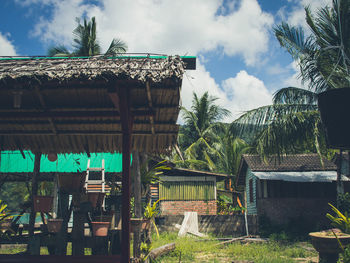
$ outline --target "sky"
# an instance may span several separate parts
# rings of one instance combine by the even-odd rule
[[[231,122],[246,111],[265,105],[271,104],[273,93],[278,89],[290,86],[304,87],[298,78],[298,67],[289,54],[280,46],[273,33],[273,27],[284,21],[295,26],[300,26],[308,30],[305,21],[304,7],[309,6],[314,11],[323,6],[330,4],[331,0],[132,0],[1,0],[0,19],[0,56],[25,56],[46,55],[49,47],[63,45],[72,50],[72,32],[77,25],[76,18],[96,17],[98,39],[103,51],[107,49],[113,38],[119,38],[128,44],[128,53],[150,53],[172,55],[197,56],[197,70],[185,72],[181,93],[182,106],[190,110],[194,91],[199,96],[208,91],[210,95],[217,98],[216,103],[231,111],[231,115],[222,121]],[[179,123],[183,122],[180,115]]]

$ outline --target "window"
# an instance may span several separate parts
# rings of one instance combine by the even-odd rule
[[[249,201],[250,203],[254,202],[253,193],[253,181],[251,178],[249,181]]]

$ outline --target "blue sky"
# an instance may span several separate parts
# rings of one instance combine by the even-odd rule
[[[105,51],[113,37],[122,38],[129,46],[128,52],[159,53],[173,55],[193,55],[198,57],[197,71],[188,71],[184,77],[182,89],[182,105],[190,108],[193,91],[200,95],[207,91],[218,99],[218,103],[232,112],[231,116],[224,121],[231,121],[239,116],[242,112],[271,103],[272,93],[280,88],[288,86],[302,86],[297,77],[297,67],[287,52],[280,47],[272,32],[272,28],[283,20],[293,25],[305,27],[303,6],[310,5],[313,10],[330,3],[331,0],[160,0],[49,0],[1,0],[0,19],[0,55],[45,55],[48,47],[62,43],[70,49],[72,42],[72,31],[76,26],[75,17],[96,17],[99,42]]]

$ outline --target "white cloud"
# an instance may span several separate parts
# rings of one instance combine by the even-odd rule
[[[318,9],[324,7],[328,5],[330,6],[333,0],[294,0],[294,7],[290,13],[286,14],[288,23],[294,26],[299,26],[303,27],[306,32],[309,32],[309,29],[306,23],[305,18],[305,12],[304,7],[309,6],[312,12],[313,13],[317,12]]]
[[[80,17],[88,10],[94,6],[88,5],[84,5],[82,0],[27,0],[28,4],[30,3],[34,4],[36,3],[40,3],[46,7],[44,8],[52,8],[53,16],[49,20],[43,17],[39,17],[37,22],[31,32],[31,36],[38,37],[44,42],[51,45],[64,45],[68,47],[72,44],[73,37],[72,32],[76,26],[76,22],[75,21],[76,17]]]
[[[281,65],[282,64],[277,63],[276,64],[270,65],[267,66],[266,71],[269,75],[280,75],[285,74],[289,72],[289,70]]]
[[[224,120],[226,122],[231,122],[244,112],[261,106],[271,104],[272,100],[272,95],[267,89],[262,81],[243,70],[237,73],[235,77],[227,79],[221,83],[221,87],[219,86],[206,70],[204,66],[197,62],[197,67],[196,71],[188,71],[183,81],[181,95],[182,101],[182,105],[188,109],[192,106],[193,91],[199,96],[203,95],[207,90],[210,96],[211,95],[218,98],[217,104],[231,111],[232,115]],[[181,118],[178,122],[182,123]]]
[[[230,78],[222,82],[222,86],[224,90],[227,95],[226,102],[226,106],[232,113],[232,118],[235,119],[244,112],[261,106],[268,105],[272,103],[272,95],[268,89],[267,89],[262,81],[254,76],[248,74],[246,71],[242,70],[233,78]]]
[[[81,0],[70,1],[66,0],[41,0],[43,4],[48,2],[53,3],[54,12],[52,19],[41,18],[34,30],[34,35],[49,43],[51,42],[69,44],[72,38],[71,33],[75,26],[74,19],[86,13],[89,17],[96,16],[99,36],[102,47],[106,49],[113,37],[119,37],[128,43],[130,52],[149,52],[184,55],[185,54],[196,55],[202,52],[217,50],[219,48],[225,54],[230,56],[239,55],[243,57],[245,62],[249,65],[259,62],[259,55],[268,50],[268,31],[273,22],[273,17],[269,14],[262,11],[257,0],[242,0],[239,5],[233,5],[227,9],[226,15],[217,15],[217,12],[223,8],[223,0],[151,0],[147,1],[143,0],[128,1],[124,0],[101,0],[99,6],[88,4]],[[37,2],[38,0],[26,0]]]
[[[304,85],[303,86],[302,82],[299,77],[300,73],[300,70],[298,65],[297,62],[293,61],[288,67],[289,70],[292,70],[293,74],[288,77],[284,79],[283,83],[283,87],[297,87],[302,88]]]
[[[17,55],[16,52],[14,45],[12,43],[8,38],[9,38],[9,34],[2,34],[0,31],[0,56],[15,56]]]
[[[217,103],[222,106],[223,106],[226,99],[225,93],[220,89],[218,84],[216,83],[214,79],[201,63],[197,60],[196,70],[192,71],[186,71],[183,80],[181,92],[181,96],[182,104],[185,108],[190,109],[192,104],[193,92],[195,92],[198,96],[202,96],[207,90],[210,95],[218,98]],[[184,123],[180,115],[179,123]]]
[[[247,0],[235,1],[230,5],[225,5],[223,0],[145,0],[101,0],[99,5],[86,4],[84,0],[46,0],[44,4],[51,3],[54,15],[50,18],[41,18],[35,27],[33,34],[49,45],[53,43],[69,45],[72,40],[72,31],[75,27],[75,17],[81,17],[85,14],[89,17],[96,16],[98,35],[102,49],[106,50],[113,37],[119,37],[129,45],[129,52],[150,52],[168,54],[191,55],[204,56],[201,62],[205,61],[205,51],[216,51],[218,55],[235,56],[241,56],[247,65],[257,65],[261,60],[261,56],[269,49],[269,31],[274,21],[272,15],[262,11],[257,0]],[[218,103],[232,112],[232,116],[224,121],[231,121],[244,111],[263,105],[271,103],[271,95],[262,81],[244,71],[240,71],[236,76],[218,84],[202,64],[198,62],[196,71],[188,71],[184,78],[181,94],[183,106],[190,109],[193,91],[200,95],[207,91],[211,95],[219,98]],[[37,2],[41,0],[25,0]]]

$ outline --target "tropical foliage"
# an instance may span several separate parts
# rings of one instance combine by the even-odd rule
[[[147,197],[150,193],[150,186],[151,184],[155,184],[160,182],[160,177],[163,173],[163,171],[172,169],[164,163],[167,162],[164,160],[152,165],[152,160],[148,159],[141,165],[140,169],[141,177],[142,195],[143,197]]]
[[[194,169],[215,170],[217,169],[215,160],[220,154],[214,145],[219,142],[219,138],[217,135],[223,131],[223,125],[218,122],[231,113],[228,110],[223,108],[216,104],[217,98],[209,95],[207,91],[200,97],[194,92],[192,102],[191,111],[183,107],[181,109],[185,124],[179,136],[179,144],[181,153],[183,156],[182,165],[186,167]]]
[[[274,32],[281,45],[289,52],[300,67],[300,78],[308,85],[309,90],[292,87],[280,89],[274,96],[273,104],[249,111],[240,117],[233,125],[233,129],[240,134],[247,132],[247,127],[249,131],[258,134],[255,140],[255,147],[261,155],[297,153],[307,151],[317,152],[321,155],[326,153],[324,131],[320,121],[320,117],[317,106],[317,93],[330,89],[349,86],[350,80],[349,70],[350,62],[349,58],[350,52],[350,0],[333,0],[331,7],[327,6],[318,10],[314,15],[308,7],[305,8],[306,20],[310,30],[310,35],[306,37],[303,29],[290,26],[284,22],[274,28]]]
[[[5,204],[1,199],[0,202],[0,238],[8,237],[13,231],[10,227],[10,223],[8,220],[12,218],[13,216],[7,209],[7,204]]]
[[[97,36],[96,23],[95,17],[91,17],[91,21],[87,21],[85,17],[83,24],[84,25],[80,24],[80,19],[76,17],[77,26],[73,32],[73,44],[74,50],[71,54],[65,46],[60,45],[56,47],[53,47],[48,50],[48,56],[92,56],[101,54],[101,47],[98,42]],[[109,48],[107,50],[104,54],[106,56],[114,56],[121,53],[125,53],[127,49],[127,45],[120,39],[114,38],[110,44]]]
[[[338,228],[344,233],[350,234],[350,218],[346,211],[344,214],[339,211],[336,207],[331,204],[329,204],[336,215],[334,216],[328,213],[326,215],[327,218],[331,220],[333,226],[337,227]]]
[[[255,141],[253,146],[259,154],[264,156],[272,154],[280,155],[285,154],[308,152],[317,152],[321,154],[326,152],[326,148],[323,129],[320,120],[317,104],[317,94],[311,91],[299,88],[291,87],[281,89],[274,94],[273,100],[273,104],[254,109],[249,111],[243,115],[232,124],[231,128],[233,132],[239,135],[246,133],[251,133],[256,134]]]
[[[280,43],[292,56],[298,63],[300,67],[301,75],[302,80],[307,84],[312,91],[319,92],[334,88],[348,87],[350,83],[350,26],[350,1],[346,0],[333,0],[331,6],[327,6],[320,9],[313,15],[309,7],[305,7],[306,21],[311,33],[310,35],[306,37],[303,29],[290,26],[286,22],[274,28],[276,36]]]
[[[149,219],[154,227],[155,230],[158,238],[159,238],[159,232],[155,222],[155,218],[159,213],[158,202],[162,200],[160,199],[152,204],[151,206],[151,203],[148,203],[145,208],[144,214],[144,218]]]

